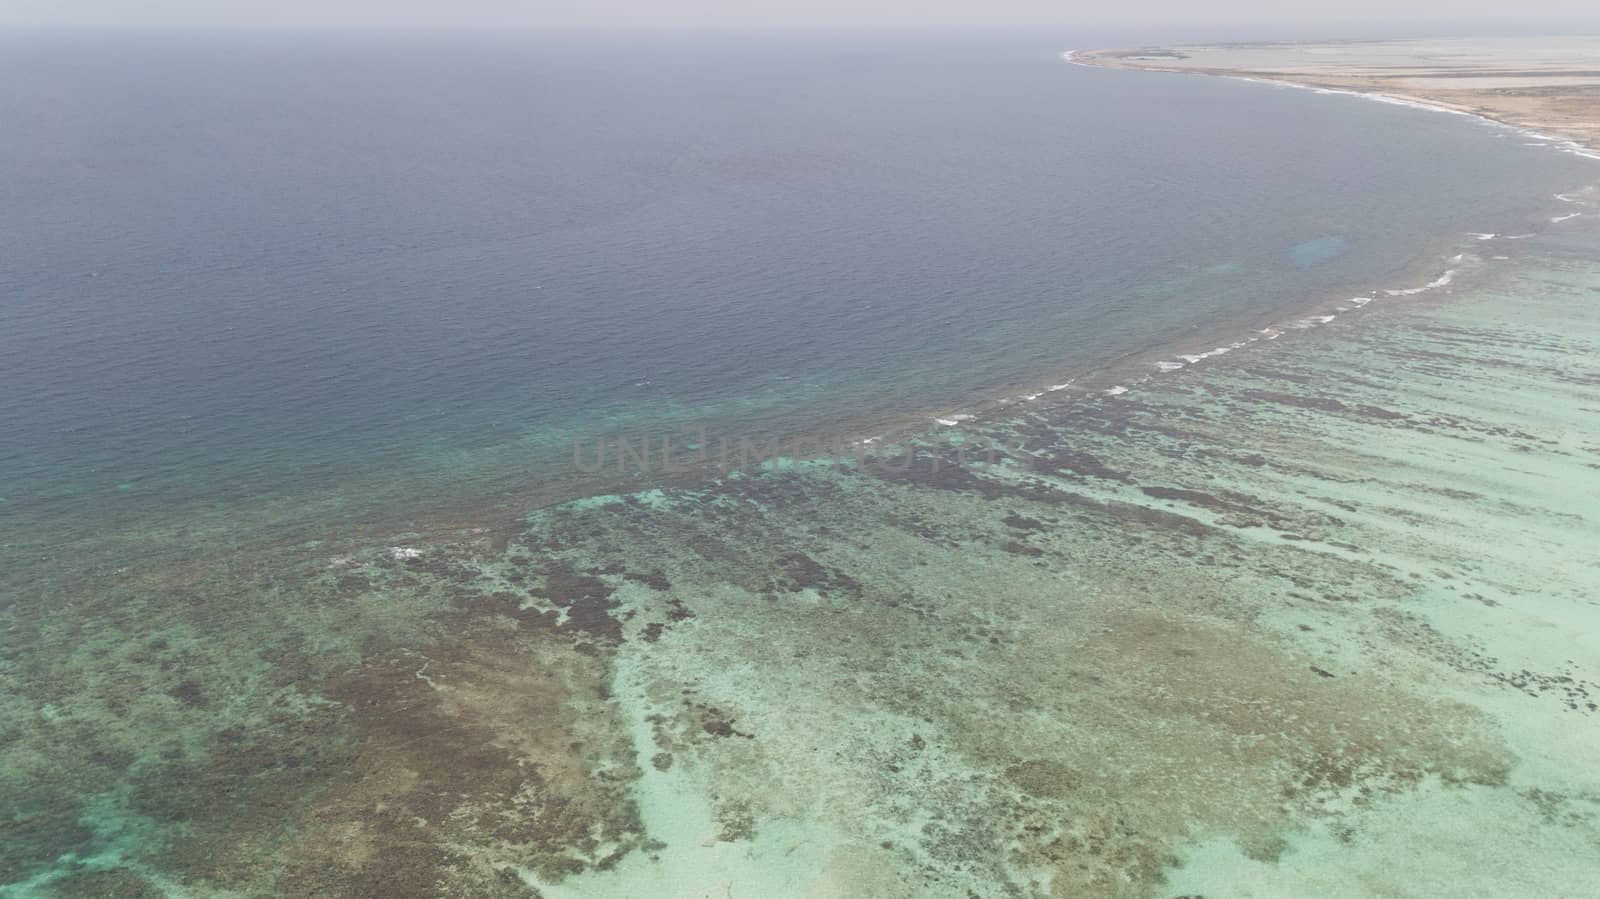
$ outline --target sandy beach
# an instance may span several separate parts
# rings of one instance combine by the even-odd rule
[[[1591,153],[1600,147],[1600,36],[1548,38],[1441,39],[1312,43],[1237,43],[1188,46],[1103,49],[1074,52],[1069,58],[1078,63],[1113,68],[1245,77],[1326,89],[1354,91],[1457,110],[1569,141]]]

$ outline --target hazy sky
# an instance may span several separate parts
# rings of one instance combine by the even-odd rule
[[[1249,23],[1268,24],[1445,20],[1462,17],[1529,18],[1596,16],[1596,0],[1311,0],[1118,0],[1114,2],[1079,0],[0,0],[0,24],[251,24],[511,25],[556,27],[589,26],[656,27],[1056,23],[1157,25]]]

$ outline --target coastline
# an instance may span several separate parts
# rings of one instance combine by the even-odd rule
[[[1018,414],[1042,414],[1086,396],[1118,397],[1155,379],[1240,351],[1300,337],[1337,319],[1359,317],[1392,306],[1388,301],[1449,295],[1463,286],[1455,276],[1491,267],[1488,241],[1515,240],[1532,235],[1438,234],[1433,248],[1392,278],[1369,282],[1349,291],[1325,291],[1264,317],[1240,317],[1195,326],[1189,333],[1093,366],[1060,369],[935,405],[902,410],[892,415],[846,421],[827,437],[842,438],[847,445],[892,452],[920,442],[960,440],[962,430]],[[365,502],[387,490],[387,480],[353,481],[309,494],[275,497],[255,511],[256,527],[238,534],[256,550],[304,558],[321,558],[323,544],[343,546],[336,555],[364,546],[402,539],[453,542],[485,536],[500,545],[538,511],[571,503],[659,488],[679,488],[715,480],[718,472],[710,466],[665,477],[655,473],[582,476],[568,470],[540,479],[473,491],[463,499],[458,485],[428,482],[428,493],[402,492],[411,506],[429,511],[396,516],[395,504]],[[18,543],[18,549],[50,549],[97,561],[99,570],[117,575],[168,559],[183,559],[190,532],[231,528],[236,509],[198,502],[169,534],[139,522],[74,538],[67,553],[45,542]],[[1283,87],[1349,95],[1469,116],[1500,126],[1518,127],[1474,112],[1419,100],[1219,70],[1214,73],[1112,57],[1141,50],[1068,50],[1061,55],[1072,64],[1092,67],[1212,75]],[[1600,197],[1579,200],[1577,191],[1555,197],[1585,209],[1553,218],[1552,224],[1599,214]],[[808,430],[760,435],[759,439],[795,442],[817,436]],[[14,586],[31,591],[46,586],[23,576]],[[328,521],[343,521],[336,535],[325,526]],[[785,458],[790,464],[827,456]]]
[[[254,552],[303,561],[342,557],[374,545],[408,541],[421,545],[485,541],[496,547],[524,528],[529,517],[564,505],[658,489],[687,489],[717,482],[724,472],[710,465],[665,474],[655,471],[582,475],[571,471],[495,490],[477,489],[462,499],[458,485],[429,483],[426,494],[409,487],[402,495],[425,512],[396,515],[391,503],[368,502],[391,486],[390,480],[356,481],[302,495],[285,495],[257,505],[252,526],[242,527],[234,508],[203,503],[158,530],[140,523],[75,537],[66,553],[52,543],[18,544],[89,562],[108,578],[184,560],[192,532],[231,531]],[[1039,415],[1095,397],[1115,398],[1172,374],[1233,354],[1299,339],[1337,319],[1351,321],[1395,307],[1395,301],[1447,296],[1470,285],[1456,279],[1462,274],[1486,276],[1493,263],[1469,250],[1485,247],[1481,234],[1451,232],[1438,236],[1434,246],[1394,276],[1349,290],[1330,290],[1269,315],[1228,319],[1195,327],[1190,333],[1130,353],[1104,364],[1076,369],[1056,369],[1026,381],[1008,384],[943,405],[904,410],[893,416],[850,421],[826,436],[869,452],[895,454],[908,447],[962,440],[961,432],[1019,415]],[[760,439],[798,444],[819,435],[807,430],[762,435]],[[61,585],[22,578],[14,586],[28,591],[61,589]],[[826,450],[815,456],[782,456],[787,468],[830,456]],[[326,522],[342,522],[335,533]]]
[[[952,411],[917,411],[894,433],[921,440],[918,463],[902,473],[795,470],[677,484],[625,484],[567,499],[500,496],[505,521],[487,530],[472,508],[384,523],[328,543],[234,547],[237,560],[202,558],[84,585],[61,624],[23,620],[7,630],[20,645],[66,645],[65,659],[20,678],[13,772],[88,793],[122,767],[130,784],[87,808],[84,841],[47,833],[40,893],[124,896],[218,884],[243,892],[498,896],[731,895],[1119,895],[1330,895],[1356,879],[1389,894],[1425,881],[1441,890],[1562,893],[1595,878],[1599,678],[1588,599],[1597,580],[1561,550],[1600,532],[1592,507],[1600,443],[1592,416],[1600,340],[1591,317],[1565,327],[1600,285],[1596,267],[1484,267],[1485,277],[1446,279],[1441,257],[1419,261],[1405,278],[1314,300],[1282,321],[1315,323],[1216,357],[1232,325],[1147,350],[1073,379]],[[953,465],[948,436],[960,429],[1015,447],[1000,466]],[[26,700],[49,692],[49,711],[34,715]]]
[[[112,577],[183,561],[192,533],[236,531],[235,539],[250,545],[252,552],[305,561],[345,555],[362,547],[402,540],[451,544],[482,539],[499,546],[538,512],[572,503],[663,488],[688,488],[717,481],[722,472],[711,464],[665,474],[655,470],[582,474],[569,471],[500,489],[477,488],[461,499],[459,485],[430,483],[419,493],[413,481],[402,493],[412,507],[429,511],[397,515],[391,503],[370,503],[394,483],[389,479],[353,480],[334,487],[255,502],[250,526],[241,521],[234,506],[200,502],[159,529],[140,522],[75,536],[64,542],[42,532],[12,548],[50,551],[16,572],[25,575],[12,585],[20,591],[60,590],[62,585],[27,579],[47,557],[71,557]],[[797,431],[761,435],[759,440],[798,445],[821,435],[873,453],[897,453],[910,446],[959,438],[960,431],[1020,414],[1045,414],[1088,397],[1118,397],[1150,381],[1232,353],[1302,336],[1340,317],[1352,318],[1390,307],[1389,301],[1450,291],[1462,270],[1481,269],[1484,259],[1458,252],[1471,241],[1453,233],[1439,236],[1437,254],[1428,254],[1395,276],[1362,290],[1333,290],[1267,316],[1236,318],[1195,327],[1192,332],[1128,354],[1101,365],[1052,372],[955,400],[952,404],[904,410],[894,415],[844,423],[834,434]],[[788,466],[829,457],[827,449],[816,456],[782,456]],[[642,435],[596,434],[601,439]],[[68,567],[58,573],[75,579]],[[335,533],[326,523],[341,522]]]
[[[996,415],[1078,393],[1126,389],[1129,384],[1176,369],[1163,366],[1192,365],[1241,348],[1233,344],[1302,322],[1346,311],[1338,307],[1382,296],[1391,290],[1438,289],[1450,286],[1432,282],[1452,265],[1447,260],[1462,248],[1450,245],[1458,235],[1436,235],[1443,251],[1433,256],[1421,255],[1392,281],[1361,280],[1357,289],[1347,292],[1320,289],[1304,292],[1285,291],[1294,298],[1270,315],[1238,315],[1206,320],[1181,335],[1103,362],[1075,365],[1043,365],[1032,369],[1037,378],[1022,372],[1012,381],[942,396],[934,403],[899,406],[885,415],[837,416],[831,434],[878,443],[900,440],[966,423],[976,416]],[[426,499],[413,507],[450,510],[439,517],[452,522],[473,519],[475,510],[493,505],[495,522],[517,522],[528,510],[644,485],[632,478],[589,480],[573,477],[565,467],[555,476],[522,479],[481,480],[491,486],[469,502],[460,502],[443,479],[432,481],[433,470],[397,472],[397,479],[420,473]],[[295,507],[326,509],[332,514],[313,514],[317,520],[335,520],[348,514],[344,497],[383,495],[386,475],[377,472],[372,478],[270,499],[285,510],[283,518],[295,522]],[[356,514],[356,527],[367,533],[383,530],[393,518],[387,509]],[[227,517],[220,504],[197,498],[193,504],[199,517],[215,512],[219,519]],[[130,545],[143,533],[143,523],[134,519],[122,532]],[[791,431],[777,436],[787,439],[809,436],[810,432]],[[304,536],[311,528],[293,527],[292,532]],[[38,542],[18,542],[19,547],[34,549]]]
[[[1551,121],[1531,115],[1494,89],[1465,93],[1450,79],[1471,79],[1475,70],[1467,65],[1453,69],[1449,78],[1438,79],[1444,87],[1433,90],[1417,90],[1415,73],[1398,76],[1374,74],[1380,67],[1344,73],[1334,63],[1317,63],[1286,71],[1281,68],[1285,48],[1300,48],[1309,54],[1333,45],[1320,42],[1278,43],[1210,45],[1181,45],[1135,48],[1097,48],[1065,51],[1063,58],[1071,64],[1110,69],[1210,75],[1333,93],[1361,96],[1380,101],[1472,117],[1517,130],[1528,136],[1563,143],[1565,151],[1600,160],[1600,116]],[[1589,81],[1547,98],[1554,105],[1582,97],[1587,104]],[[1340,45],[1394,45],[1398,57],[1412,41],[1352,42]],[[1544,79],[1554,82],[1571,77],[1566,70],[1553,68],[1540,71]],[[1226,65],[1207,64],[1207,51],[1227,52]],[[1252,64],[1251,49],[1259,50],[1265,57],[1259,65]],[[1591,68],[1574,65],[1571,71],[1593,75]],[[1485,65],[1480,70],[1485,77],[1498,71]],[[1517,60],[1507,59],[1504,66],[1514,66]]]
[[[1569,326],[1600,280],[1591,266],[1536,268],[1455,301],[1396,304],[1385,320],[1357,316],[1117,395],[1061,392],[1062,403],[967,423],[1015,449],[1000,466],[965,469],[933,443],[906,472],[791,471],[558,504],[532,513],[509,541],[381,542],[329,559],[269,560],[273,580],[304,579],[302,590],[201,617],[202,639],[109,651],[124,631],[81,648],[114,684],[143,653],[185,661],[176,674],[209,689],[305,694],[317,702],[160,707],[160,697],[136,700],[154,725],[182,714],[249,732],[251,753],[288,752],[305,761],[237,794],[232,751],[145,772],[136,800],[180,782],[183,805],[275,809],[245,821],[200,815],[154,871],[108,853],[58,877],[80,890],[94,873],[205,882],[225,876],[408,895],[391,878],[427,872],[465,895],[614,897],[667,881],[682,896],[720,885],[740,898],[815,889],[822,894],[956,897],[1009,883],[1018,895],[1229,895],[1258,882],[1283,895],[1322,895],[1386,857],[1386,893],[1421,875],[1450,889],[1526,887],[1554,895],[1593,877],[1594,751],[1600,686],[1587,597],[1595,574],[1564,561],[1563,547],[1600,527],[1591,507],[1600,443],[1591,415],[1598,331]],[[293,651],[303,602],[330,633],[377,647],[308,656],[288,687],[262,674],[225,674],[232,641],[258,641],[272,659]],[[226,597],[250,571],[171,572],[171,587]],[[103,599],[111,625],[139,609],[115,610],[120,586]],[[305,832],[287,844],[271,842],[285,818]],[[49,744],[54,731],[39,730],[19,745]],[[90,744],[118,745],[113,727]]]

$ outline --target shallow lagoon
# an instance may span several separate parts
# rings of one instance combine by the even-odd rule
[[[639,479],[551,505],[535,490],[461,501],[366,504],[361,490],[186,504],[181,515],[122,516],[70,544],[22,543],[0,616],[0,881],[8,895],[757,896],[782,895],[1541,895],[1571,893],[1600,879],[1598,504],[1600,497],[1600,237],[1587,217],[1543,224],[1591,202],[1574,192],[1525,240],[1448,238],[1452,281],[1432,261],[1273,321],[1226,322],[1073,379],[933,413],[879,438],[883,464],[840,468],[814,463],[716,478]],[[1176,296],[1200,275],[1139,289]]]
[[[5,771],[11,818],[7,876],[31,872],[53,894],[403,894],[428,881],[437,895],[1084,895],[1564,894],[1600,878],[1600,668],[1596,500],[1600,498],[1600,274],[1590,230],[1518,244],[1518,258],[1485,262],[1450,288],[1387,298],[1167,374],[1144,362],[1061,390],[916,437],[916,463],[865,469],[800,466],[547,507],[510,528],[377,533],[347,543],[281,547],[105,579],[59,615],[8,617]],[[953,465],[952,433],[992,437],[1004,456],[991,465]]]

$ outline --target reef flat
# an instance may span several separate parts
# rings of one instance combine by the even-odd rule
[[[0,882],[16,896],[788,896],[1571,895],[1600,880],[1600,401],[1600,273],[1593,232],[1580,220],[1457,282],[1423,292],[1397,291],[1274,328],[1229,354],[1188,353],[975,415],[849,466],[813,461],[562,503],[503,528],[442,526],[275,547],[197,546],[191,559],[77,574],[0,610],[6,692],[0,698]]]
[[[1073,61],[1106,67],[1237,76],[1329,89],[1361,92],[1475,114],[1517,127],[1564,137],[1590,152],[1600,151],[1600,36],[1439,39],[1374,41],[1235,43],[1227,44],[1082,51],[1071,54]]]

